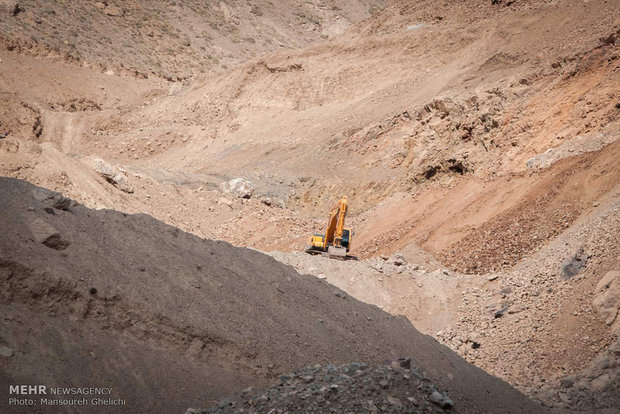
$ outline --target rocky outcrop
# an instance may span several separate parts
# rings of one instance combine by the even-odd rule
[[[620,319],[617,317],[620,309],[620,271],[610,271],[600,280],[596,287],[595,296],[593,300],[593,304],[600,316],[604,319],[606,324],[613,327],[614,331],[618,334],[620,334]]]
[[[544,389],[548,399],[557,399],[565,404],[570,402],[574,407],[580,410],[586,410],[590,407],[595,406],[602,408],[615,409],[620,406],[620,339],[616,338],[611,344],[593,359],[591,363],[577,374],[563,378],[560,382],[560,390],[554,390]],[[618,316],[620,305],[620,271],[608,271],[596,286],[593,299],[594,309],[616,335],[620,335],[620,324]]]
[[[133,188],[129,181],[126,174],[123,170],[118,167],[114,166],[99,158],[94,160],[94,167],[96,172],[110,183],[122,191],[128,193],[133,193]]]
[[[39,218],[35,218],[30,224],[30,229],[35,240],[53,249],[60,250],[66,249],[70,243],[62,238],[59,232],[55,228]]]
[[[563,389],[558,394],[561,399],[571,401],[579,401],[584,408],[592,405],[591,400],[596,399],[598,407],[606,407],[612,409],[617,409],[620,405],[620,341],[616,340],[589,365],[585,370],[574,376],[568,377],[562,380],[561,385]]]
[[[232,194],[237,197],[247,199],[251,198],[254,192],[255,188],[252,182],[245,180],[242,178],[235,178],[221,184],[220,188],[223,192]]]
[[[563,260],[560,267],[560,277],[564,279],[568,279],[573,277],[577,275],[585,266],[588,258],[584,254],[583,247],[579,246],[571,255],[571,256]]]

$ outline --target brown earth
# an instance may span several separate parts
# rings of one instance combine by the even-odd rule
[[[91,208],[144,213],[194,235],[266,251],[301,252],[310,233],[323,230],[327,211],[342,194],[350,199],[349,223],[355,230],[352,253],[364,260],[338,263],[282,252],[273,255],[307,273],[321,276],[357,298],[406,317],[419,327],[474,363],[550,406],[588,411],[614,407],[613,368],[619,364],[613,346],[617,333],[593,306],[597,284],[609,270],[618,270],[618,159],[620,67],[620,10],[613,1],[393,1],[387,3],[370,1],[275,3],[225,1],[207,5],[197,2],[22,2],[0,1],[0,98],[0,132],[12,131],[0,141],[0,173],[64,193]],[[251,181],[256,189],[248,200],[223,190],[222,185],[235,177]],[[559,269],[583,247],[583,266],[573,277],[561,278]],[[94,170],[97,159],[103,159],[124,183],[117,183]],[[409,264],[394,267],[382,259],[399,252]],[[607,369],[593,369],[597,356],[607,362]],[[473,350],[470,334],[485,342]],[[493,315],[508,305],[505,316]]]

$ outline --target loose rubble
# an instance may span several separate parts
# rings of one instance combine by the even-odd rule
[[[353,363],[336,367],[334,365],[307,367],[290,374],[281,375],[278,382],[269,388],[247,388],[235,397],[222,400],[216,405],[208,409],[188,409],[185,414],[230,413],[291,413],[295,412],[314,413],[377,413],[381,412],[398,413],[430,412],[435,413],[451,412],[454,402],[427,379],[417,367],[410,367],[410,359],[403,359],[387,365],[376,365],[372,366],[362,363]]]

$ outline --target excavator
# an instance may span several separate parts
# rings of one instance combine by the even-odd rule
[[[333,258],[343,259],[354,258],[346,254],[350,249],[352,240],[353,232],[350,228],[344,228],[347,211],[347,199],[344,195],[336,206],[330,211],[327,228],[324,235],[315,233],[310,239],[310,245],[306,248],[305,252],[311,254],[321,254]]]

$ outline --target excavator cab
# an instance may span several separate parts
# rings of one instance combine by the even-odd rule
[[[350,244],[352,237],[353,233],[351,229],[345,228],[347,229],[343,229],[343,233],[341,243],[342,246],[345,247],[347,252],[350,250]]]

